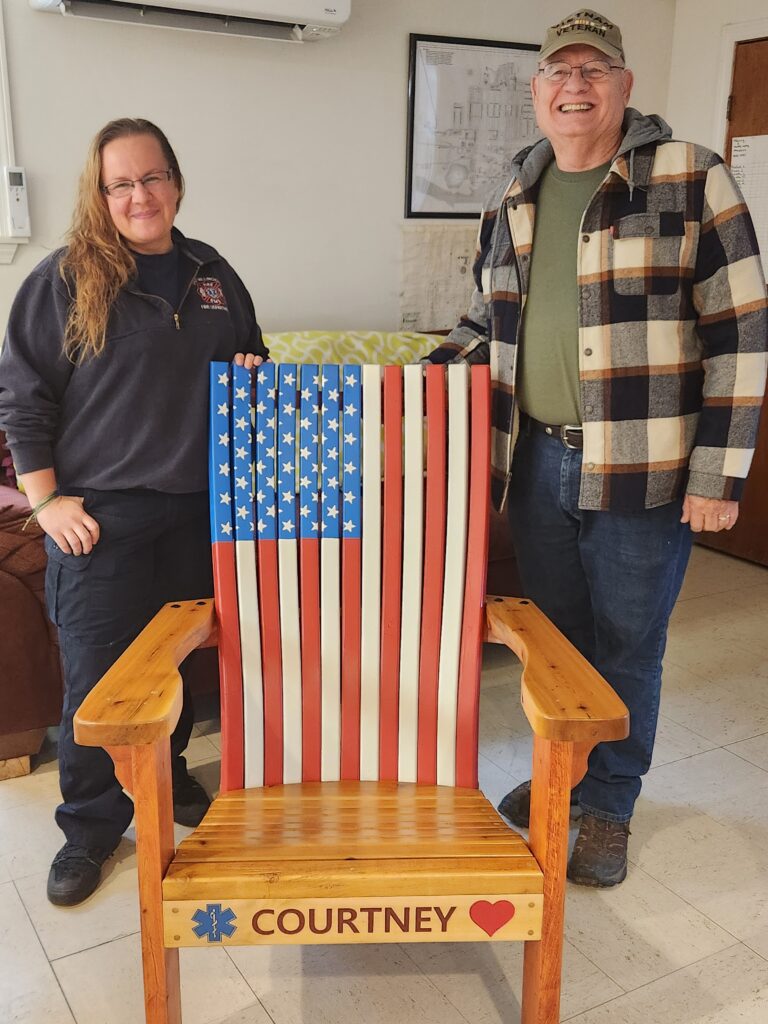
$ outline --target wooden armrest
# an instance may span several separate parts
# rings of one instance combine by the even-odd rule
[[[532,602],[519,598],[486,597],[486,610],[489,638],[506,644],[520,659],[524,666],[521,687],[523,708],[535,734],[547,739],[570,742],[595,742],[626,738],[629,730],[628,709],[605,680]]]
[[[75,715],[74,732],[76,742],[90,746],[123,746],[148,744],[171,734],[181,712],[183,694],[178,666],[191,651],[206,643],[215,633],[214,599],[168,603],[156,615],[88,695]]]

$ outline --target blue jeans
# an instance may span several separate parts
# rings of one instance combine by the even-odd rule
[[[109,492],[85,490],[84,507],[100,525],[100,539],[88,555],[65,554],[47,536],[46,598],[50,617],[58,628],[64,679],[64,701],[58,745],[59,773],[63,802],[56,810],[56,821],[70,843],[113,850],[133,817],[133,804],[115,777],[113,761],[102,748],[81,746],[73,740],[73,717],[85,697],[165,602],[208,597],[213,593],[207,493],[170,494],[148,491]],[[183,754],[193,726],[193,708],[185,685],[182,713],[170,741],[174,774],[185,771]]]
[[[682,500],[636,513],[579,510],[578,504],[582,451],[565,448],[560,439],[522,429],[515,449],[509,500],[509,517],[522,586],[525,592],[610,683],[631,712],[629,738],[596,746],[589,759],[588,771],[578,790],[581,808],[597,817],[618,822],[629,821],[652,756],[659,708],[662,664],[669,618],[681,587],[693,540],[688,525],[680,523]]]

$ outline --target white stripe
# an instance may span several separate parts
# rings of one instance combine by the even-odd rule
[[[244,742],[245,774],[244,783],[246,788],[262,786],[264,782],[264,705],[256,561],[256,544],[251,541],[235,541],[235,548],[237,571],[238,606],[241,646],[244,717]]]
[[[376,780],[379,776],[380,637],[381,623],[381,389],[381,366],[365,365],[362,372],[363,404],[362,425],[363,429],[362,458],[363,497],[362,510],[362,596],[361,619],[361,715],[360,738],[360,780]]]
[[[398,779],[402,782],[415,782],[417,778],[418,742],[418,695],[422,589],[423,503],[424,476],[423,437],[423,372],[421,366],[412,365],[404,367],[404,490],[403,513],[403,576],[401,618],[401,639],[399,689],[399,744]]]
[[[283,698],[283,784],[302,782],[302,695],[300,627],[298,584],[297,545],[296,540],[280,539],[278,543],[279,592],[281,635]]]
[[[334,781],[340,778],[341,659],[340,640],[340,541],[334,538],[320,541],[321,659],[322,679],[321,702],[321,781]]]
[[[448,474],[445,575],[440,651],[437,737],[437,785],[455,785],[455,767],[458,676],[463,608],[466,554],[468,492],[468,365],[448,366]]]

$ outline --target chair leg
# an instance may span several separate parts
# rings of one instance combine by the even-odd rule
[[[162,902],[162,880],[174,853],[172,798],[169,741],[165,740],[133,748],[133,774],[136,820],[142,955],[146,1024],[181,1024],[181,1011],[178,949],[165,949]]]
[[[546,740],[534,735],[529,845],[544,874],[544,911],[541,940],[525,942],[523,997],[521,1024],[559,1024],[565,897],[573,744]]]

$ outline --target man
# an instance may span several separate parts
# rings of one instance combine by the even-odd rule
[[[535,113],[545,138],[514,157],[512,180],[498,187],[482,215],[474,273],[476,289],[469,312],[430,359],[434,361],[490,362],[493,380],[492,493],[498,509],[506,504],[524,590],[614,687],[630,709],[630,738],[594,748],[585,778],[571,798],[584,812],[567,876],[579,885],[612,886],[626,877],[629,820],[653,751],[668,620],[682,583],[694,531],[730,529],[738,517],[738,501],[752,456],[765,380],[767,323],[765,286],[753,228],[739,191],[721,158],[702,147],[672,140],[671,130],[658,116],[645,116],[627,106],[633,82],[617,25],[591,10],[579,10],[548,30],[532,85]],[[530,782],[504,797],[498,810],[518,827],[528,825]]]

